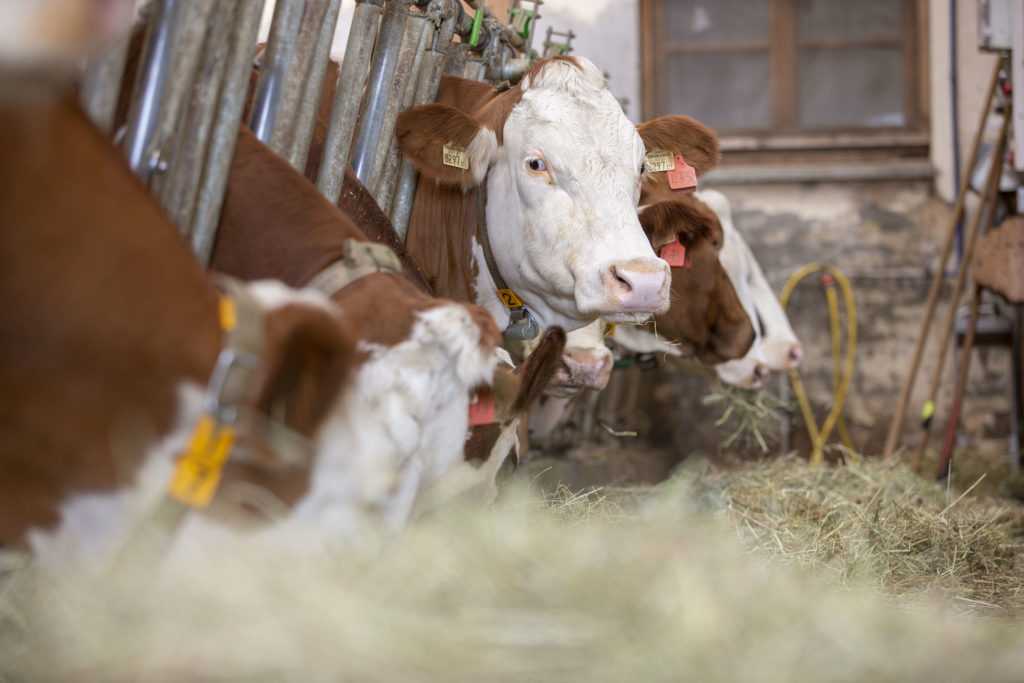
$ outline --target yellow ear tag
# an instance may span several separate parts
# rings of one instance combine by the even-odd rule
[[[503,304],[510,309],[521,308],[525,307],[523,301],[510,289],[498,289],[497,293]]]
[[[604,335],[605,338],[612,337],[614,334],[616,328],[616,324],[612,323],[608,323]]]
[[[451,139],[443,146],[443,165],[469,170],[469,164],[466,149]]]
[[[237,313],[234,299],[228,296],[222,296],[219,300],[218,310],[221,329],[225,332],[230,332],[234,330],[237,324]]]
[[[650,172],[661,172],[673,170],[675,167],[675,160],[670,152],[663,150],[650,150],[646,156],[646,164]]]
[[[169,494],[178,501],[191,507],[204,508],[208,505],[217,489],[223,472],[223,468],[230,454],[237,435],[234,428],[217,423],[211,415],[203,415],[198,422],[187,450],[179,459],[174,476],[169,487]]]

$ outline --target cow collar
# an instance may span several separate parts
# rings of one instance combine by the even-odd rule
[[[194,426],[188,445],[176,462],[173,475],[163,498],[136,529],[121,551],[121,561],[152,563],[163,557],[190,508],[202,509],[208,506],[217,490],[226,464],[234,452],[239,430],[254,383],[259,380],[265,339],[265,315],[263,309],[241,281],[221,275],[215,275],[222,294],[218,302],[218,315],[222,336],[221,349],[207,385],[201,415]],[[274,452],[286,460],[308,462],[309,450],[304,438],[271,421],[269,434]]]
[[[378,273],[402,274],[402,266],[396,254],[385,244],[347,239],[344,244],[344,256],[326,267],[310,280],[305,286],[320,291],[330,297],[349,284],[365,276]]]
[[[506,283],[496,265],[489,242],[486,217],[486,178],[477,189],[477,229],[486,265],[497,288],[496,293],[499,299],[508,310],[510,321],[503,334],[510,340],[532,340],[538,336],[540,329],[524,303]]]

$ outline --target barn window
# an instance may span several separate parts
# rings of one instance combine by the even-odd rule
[[[788,161],[817,159],[823,151],[856,150],[860,158],[896,151],[899,158],[927,155],[927,131],[923,111],[927,90],[919,71],[924,9],[921,0],[640,0],[643,61],[643,103],[645,120],[668,113],[684,113],[705,122],[718,132],[728,160],[764,160],[773,154]]]

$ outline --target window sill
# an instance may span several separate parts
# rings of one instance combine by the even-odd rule
[[[884,181],[899,180],[930,180],[934,178],[935,172],[930,161],[925,158],[867,161],[796,163],[724,164],[711,171],[702,179],[711,185],[767,183]]]

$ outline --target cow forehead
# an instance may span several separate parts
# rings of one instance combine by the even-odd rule
[[[632,175],[642,162],[645,151],[644,144],[636,129],[624,115],[618,103],[607,90],[584,97],[573,97],[559,91],[539,90],[525,93],[521,101],[511,112],[503,132],[504,145],[514,151],[526,154],[534,152],[542,153],[551,161],[561,161],[559,172],[565,172],[584,160],[602,160],[609,164],[620,164]]]

